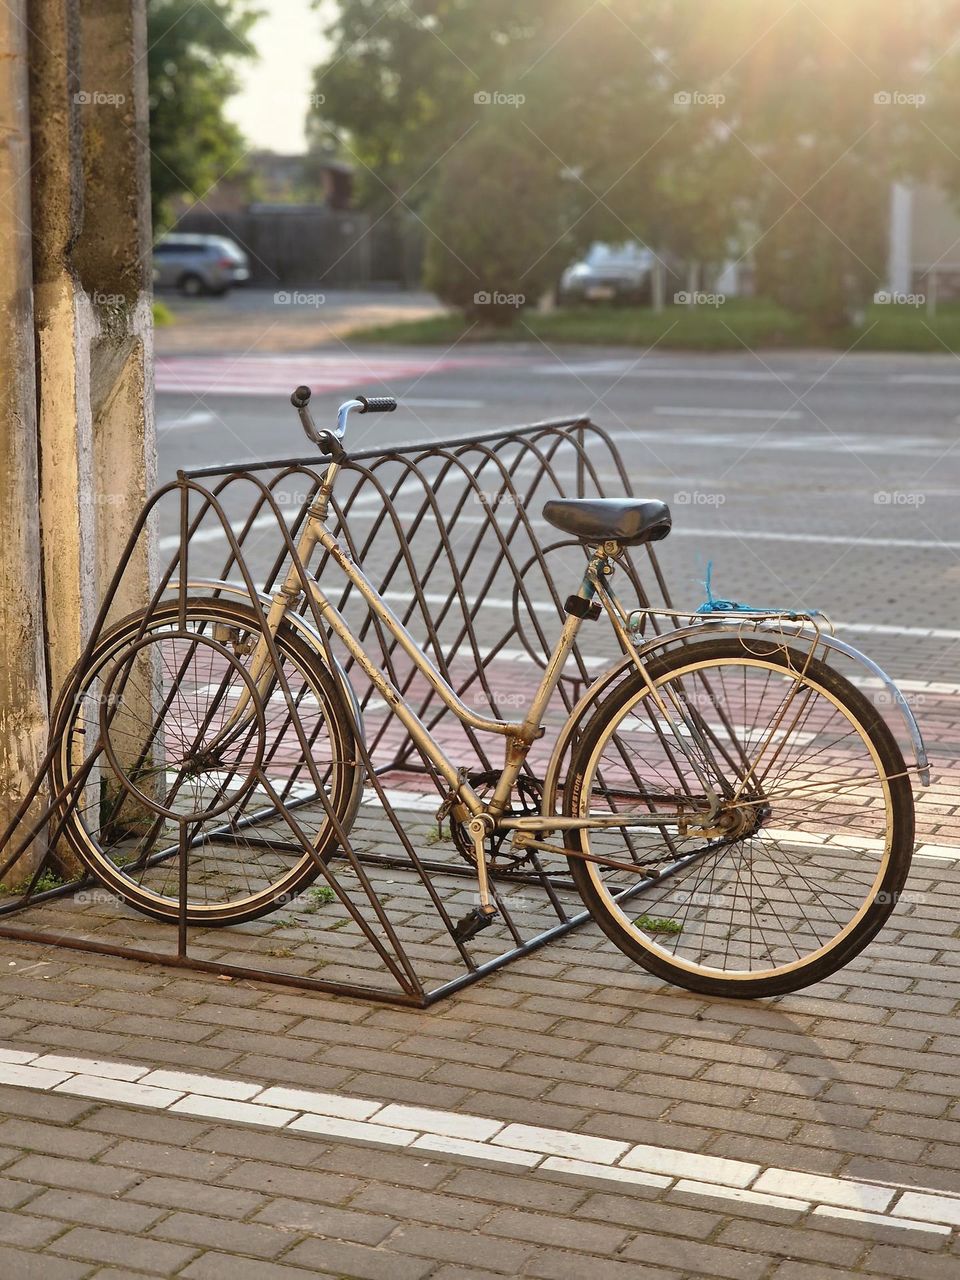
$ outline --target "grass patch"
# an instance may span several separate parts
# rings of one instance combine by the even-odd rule
[[[305,894],[310,903],[301,909],[304,914],[313,914],[321,907],[335,901],[337,896],[333,889],[327,885],[310,887]]]
[[[155,327],[166,327],[174,323],[174,318],[173,314],[167,306],[161,301],[154,300],[152,304],[153,323]]]
[[[32,890],[33,894],[39,894],[62,886],[68,883],[62,874],[54,870],[46,869],[39,876]],[[16,895],[20,896],[25,895],[31,886],[32,877],[29,877],[16,884],[12,885],[0,884],[0,896]]]
[[[350,341],[421,345],[449,344],[463,340],[474,342],[512,342],[647,347],[669,350],[729,351],[750,348],[828,347],[844,350],[855,346],[858,351],[915,351],[960,353],[960,303],[944,303],[933,318],[924,309],[897,305],[873,305],[868,308],[863,326],[826,332],[804,318],[762,299],[731,299],[721,306],[671,306],[658,315],[648,308],[608,306],[561,308],[546,313],[527,311],[502,328],[469,321],[454,312],[374,327],[359,328],[346,335]]]
[[[649,933],[656,933],[674,935],[681,933],[683,925],[673,919],[655,917],[647,915],[641,915],[632,922],[638,927]]]

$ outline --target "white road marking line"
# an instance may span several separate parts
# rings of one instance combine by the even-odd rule
[[[191,543],[208,543],[227,539],[226,533],[216,514],[212,511],[204,518],[209,522],[206,527],[201,527],[190,538]],[[271,527],[279,533],[278,518],[271,510],[251,521],[248,533]],[[357,497],[351,505],[351,510],[373,506],[383,506],[383,501],[379,494],[370,494]],[[180,548],[180,533],[159,538],[156,545],[159,551],[171,551]],[[230,523],[231,531],[238,536],[245,528],[246,521],[235,521]],[[295,511],[291,512],[287,521],[289,526],[299,514],[300,504],[298,504]]]
[[[857,623],[833,622],[838,631],[917,638],[944,639],[960,639],[960,630],[898,626],[891,624]],[[484,608],[513,610],[514,600],[500,597],[485,596],[483,600]],[[555,605],[550,601],[533,600],[530,607],[540,612],[544,611],[549,615],[556,612]],[[426,604],[445,604],[448,598],[446,594],[426,592],[423,597]],[[384,598],[409,600],[409,593],[397,592],[387,592]],[[732,615],[732,620],[736,621],[736,615]]]
[[[955,695],[960,694],[960,683],[911,679],[903,679],[895,682],[902,693],[928,693],[932,695]],[[856,686],[867,689],[884,690],[887,686],[877,677],[851,677],[846,678]]]
[[[794,420],[802,419],[806,416],[798,410],[775,410],[696,407],[658,406],[653,411],[657,416],[698,417],[728,419],[755,419]]]
[[[814,1216],[856,1221],[873,1225],[889,1225],[889,1220],[885,1215],[829,1206],[817,1206],[813,1211]],[[897,1224],[904,1228],[950,1236],[952,1227],[916,1220],[900,1218]]]
[[[184,428],[193,428],[210,424],[218,420],[216,415],[208,411],[193,411],[181,416],[172,418],[161,417],[157,425],[158,432],[163,433],[170,430]]]
[[[942,1235],[960,1225],[960,1199],[931,1187],[904,1188],[759,1165],[677,1149],[618,1141],[582,1133],[503,1122],[496,1119],[306,1090],[285,1089],[232,1079],[158,1070],[154,1074],[173,1088],[122,1079],[142,1072],[137,1065],[71,1058],[72,1071],[52,1071],[30,1065],[45,1055],[0,1048],[0,1062],[13,1059],[0,1075],[2,1083],[43,1092],[55,1091],[147,1110],[198,1116],[230,1123],[308,1134],[370,1146],[400,1148],[504,1168],[526,1169],[533,1175],[625,1190],[632,1184],[672,1194],[721,1198],[824,1216],[836,1213],[906,1230],[928,1230]]]
[[[309,384],[315,394],[344,389],[358,389],[365,384],[377,383],[463,368],[483,368],[504,363],[502,359],[484,355],[425,356],[373,355],[368,359],[357,355],[335,355],[267,356],[246,354],[242,356],[174,356],[158,357],[155,364],[155,382],[157,391],[167,394],[258,396],[287,394],[298,384]]]
[[[948,441],[934,436],[894,438],[889,436],[841,433],[815,433],[804,430],[803,434],[754,436],[747,433],[681,431],[669,436],[664,429],[658,431],[638,429],[608,433],[614,442],[654,443],[660,448],[697,446],[704,448],[734,448],[745,453],[757,451],[785,451],[807,453],[832,453],[843,455],[917,456],[922,457],[943,455],[945,461],[954,461],[947,448]]]
[[[191,544],[212,542],[222,540],[226,541],[226,533],[220,522],[208,528],[201,528],[194,532],[191,538]],[[181,540],[180,534],[160,537],[156,543],[158,551],[170,551],[179,548]],[[271,513],[257,518],[250,524],[250,531],[272,526],[277,529],[277,518]],[[231,522],[231,529],[234,534],[239,535],[245,526],[245,522]],[[211,515],[211,519],[217,518]]]
[[[955,862],[960,860],[960,847],[932,844],[922,844],[916,847],[913,858],[920,858],[934,861]]]
[[[423,398],[403,397],[399,404],[399,408],[409,407],[426,408],[475,409],[484,407],[486,402],[482,400],[435,398]]]
[[[747,542],[752,540],[805,544],[821,544],[876,548],[892,548],[960,551],[960,541],[895,537],[852,537],[836,534],[819,534],[750,529],[696,529],[674,526],[670,536],[696,536],[709,540],[735,539]]]
[[[603,374],[617,375],[618,380],[624,378],[647,379],[665,379],[685,382],[691,380],[778,383],[796,381],[805,378],[815,382],[815,375],[792,372],[782,373],[772,371],[701,369],[686,367],[659,367],[650,365],[640,366],[635,360],[610,359],[590,361],[565,361],[561,363],[535,365],[527,372],[576,377]]]
[[[528,372],[559,375],[578,376],[602,373],[637,379],[666,379],[681,382],[696,380],[727,382],[774,383],[807,381],[813,386],[828,380],[847,385],[877,385],[879,380],[894,385],[960,385],[960,375],[940,374],[888,374],[879,379],[854,371],[846,374],[830,368],[825,374],[818,369],[798,370],[737,370],[677,365],[638,364],[635,359],[605,359],[538,363],[529,367]]]
[[[384,793],[388,804],[395,809],[436,812],[442,800],[436,792],[424,793],[416,793],[385,788]],[[380,798],[374,788],[364,789],[361,802],[364,806],[381,807]]]
[[[852,537],[840,534],[820,534],[769,530],[690,527],[673,525],[670,537],[695,537],[707,542],[726,540],[749,542],[753,540],[802,544],[820,544],[872,548],[960,551],[960,540],[857,536]],[[459,514],[453,525],[488,523],[488,517],[480,514]],[[550,524],[537,516],[528,521],[533,528],[551,528]],[[413,513],[397,512],[401,518],[412,517]],[[674,497],[675,505],[684,506],[682,502],[678,503]]]

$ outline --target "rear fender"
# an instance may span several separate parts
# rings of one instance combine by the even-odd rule
[[[586,691],[572,710],[554,745],[544,780],[543,814],[553,816],[556,812],[556,797],[564,761],[575,738],[598,703],[635,665],[633,656],[626,656],[602,674]],[[930,774],[928,757],[916,719],[910,706],[892,678],[876,663],[854,647],[828,633],[821,633],[817,643],[828,649],[841,654],[865,668],[871,677],[881,682],[890,698],[891,704],[900,714],[910,739],[919,780],[924,787],[929,785]],[[645,658],[675,642],[697,637],[742,636],[742,626],[733,626],[727,621],[699,621],[650,638],[637,648],[638,656]],[[756,623],[756,631],[784,637],[784,623],[781,616],[776,623]],[[795,638],[803,634],[797,630],[786,638]]]

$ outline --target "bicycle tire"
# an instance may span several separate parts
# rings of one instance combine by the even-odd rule
[[[889,804],[882,867],[854,920],[833,941],[802,961],[762,973],[740,972],[735,976],[679,960],[630,921],[603,883],[603,868],[576,855],[569,859],[571,875],[586,906],[606,936],[630,958],[658,977],[701,994],[741,998],[769,997],[796,990],[829,976],[849,962],[875,937],[894,909],[910,868],[914,837],[913,795],[902,753],[887,723],[860,690],[828,665],[776,642],[751,640],[749,651],[739,639],[718,638],[686,644],[683,648],[652,658],[645,668],[651,680],[661,690],[671,676],[694,675],[698,669],[720,664],[764,664],[802,678],[827,696],[859,732],[868,745]],[[586,724],[576,746],[564,788],[563,811],[566,816],[582,816],[583,797],[588,796],[603,743],[648,690],[641,674],[635,671],[604,699]],[[576,830],[565,833],[566,847],[581,854],[590,852],[589,832]]]
[[[299,675],[314,697],[331,739],[331,772],[327,799],[344,832],[349,832],[360,801],[363,780],[357,745],[358,726],[336,676],[332,674],[321,656],[290,623],[283,622],[275,638],[278,655]],[[60,744],[51,764],[54,794],[71,785],[83,759],[85,731],[76,722],[86,689],[90,689],[118,656],[131,651],[143,631],[179,623],[180,613],[176,600],[159,604],[145,621],[143,610],[124,618],[100,639],[86,663],[77,664],[66,681],[52,719],[54,738]],[[187,922],[196,925],[230,925],[256,919],[299,895],[321,874],[320,863],[328,861],[339,847],[333,824],[326,813],[311,841],[312,853],[305,851],[274,880],[236,899],[212,903],[187,900]],[[160,893],[136,881],[98,839],[104,832],[91,829],[69,792],[59,808],[64,820],[63,835],[70,850],[96,879],[134,909],[161,921],[176,922],[180,915],[179,895]],[[252,635],[261,633],[255,609],[247,605],[223,598],[196,597],[187,599],[185,617],[188,623],[222,625]]]

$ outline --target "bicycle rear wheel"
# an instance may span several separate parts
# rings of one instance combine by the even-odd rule
[[[320,793],[346,833],[355,817],[361,786],[355,721],[340,686],[319,655],[287,622],[274,638],[279,662],[263,701],[249,697],[254,687],[248,666],[261,630],[253,607],[221,598],[192,598],[182,619],[175,600],[125,619],[103,637],[86,664],[75,669],[66,684],[53,719],[61,747],[52,765],[55,790],[73,784],[60,812],[67,813],[64,834],[70,848],[97,879],[136,909],[164,921],[180,918],[180,833],[187,841],[187,919],[192,924],[220,925],[252,920],[297,896],[313,881],[338,846],[336,832]],[[242,698],[248,698],[249,711],[231,728],[231,719]]]
[[[666,705],[682,709],[693,728],[683,728],[684,740],[714,788],[725,798],[709,833],[677,827],[677,799],[684,796],[687,816],[706,807],[706,791],[637,671],[609,695],[584,727],[564,789],[564,814],[576,816],[663,812],[663,825],[567,832],[571,873],[586,904],[607,936],[633,960],[668,981],[701,993],[740,997],[771,996],[819,981],[848,962],[875,936],[893,910],[909,870],[914,834],[913,796],[901,752],[882,716],[861,691],[824,663],[771,641],[719,638],[691,643],[652,660],[646,670]],[[582,855],[615,859],[626,866],[609,868]]]

